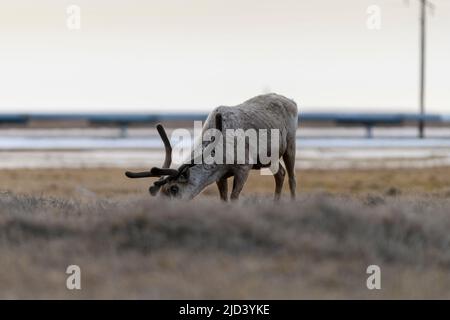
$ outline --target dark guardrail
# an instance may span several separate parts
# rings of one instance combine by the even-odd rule
[[[71,113],[53,113],[5,114],[0,114],[0,123],[19,124],[26,124],[31,121],[86,121],[93,124],[115,124],[121,126],[125,135],[128,125],[140,123],[152,123],[168,121],[188,121],[203,120],[207,118],[207,113],[202,113],[197,113]],[[407,122],[418,122],[422,120],[426,123],[450,123],[450,115],[428,114],[423,116],[419,114],[409,113],[353,113],[306,112],[299,114],[300,122],[321,122],[334,123],[338,125],[361,125],[365,127],[367,131],[367,137],[372,137],[372,127],[379,125],[401,125]]]

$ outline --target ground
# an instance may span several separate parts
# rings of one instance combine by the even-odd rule
[[[0,170],[0,298],[295,298],[450,298],[450,168],[429,168],[431,169],[311,170],[298,171],[298,200],[290,203],[287,196],[275,205],[271,200],[274,185],[272,177],[253,174],[238,203],[222,203],[218,201],[216,188],[210,188],[196,200],[188,203],[169,202],[150,197],[147,192],[149,180],[127,180],[122,169]],[[82,290],[67,291],[65,269],[72,264],[80,265],[82,273]],[[373,264],[380,266],[382,274],[382,290],[367,290],[367,267]]]
[[[152,181],[151,179],[140,179],[130,180],[124,176],[125,169],[103,168],[99,169],[32,169],[0,170],[0,190],[21,194],[62,197],[67,198],[82,198],[95,196],[116,197],[126,197],[130,195],[147,195],[148,188]],[[386,193],[399,192],[405,194],[423,193],[437,195],[450,196],[450,167],[440,167],[442,168],[406,169],[372,169],[356,170],[352,169],[326,170],[305,170],[297,171],[298,192],[329,192],[335,194],[363,195],[369,193]],[[243,196],[272,194],[274,190],[274,180],[272,176],[261,176],[257,171],[253,171],[243,191]],[[208,196],[217,195],[216,186],[212,186],[203,193]],[[284,192],[288,195],[287,182],[286,178]],[[135,168],[137,172],[146,168]]]

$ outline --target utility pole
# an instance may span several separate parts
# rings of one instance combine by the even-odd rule
[[[419,99],[420,113],[420,117],[418,125],[418,130],[419,138],[425,138],[425,133],[424,131],[425,127],[425,97],[426,63],[426,27],[427,7],[433,9],[433,5],[427,0],[420,0],[420,56],[420,88]]]
[[[420,95],[419,99],[420,109],[420,117],[418,131],[419,129],[419,138],[425,138],[424,130],[425,124],[424,118],[425,112],[425,66],[426,44],[426,10],[427,0],[421,0],[420,19]]]

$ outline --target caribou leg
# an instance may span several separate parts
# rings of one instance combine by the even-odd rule
[[[240,192],[241,192],[247,179],[252,166],[241,166],[238,170],[238,171],[234,173],[233,186],[230,198],[232,200],[238,200]]]
[[[295,166],[295,151],[296,153],[295,145],[294,143],[290,143],[289,145],[288,143],[288,150],[284,153],[283,158],[284,164],[285,162],[286,170],[288,175],[288,179],[291,196],[291,199],[295,200],[296,196],[296,187]]]
[[[285,170],[281,164],[282,163],[279,163],[278,170],[274,175],[275,183],[276,187],[275,188],[275,193],[274,197],[275,201],[278,201],[280,198],[284,181],[286,171]]]
[[[220,199],[226,202],[227,200],[228,202],[228,183],[227,178],[222,178],[215,183],[217,184],[219,191],[220,195]]]

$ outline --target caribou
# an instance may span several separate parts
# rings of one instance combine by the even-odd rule
[[[231,129],[253,130],[276,130],[280,134],[276,135],[278,150],[274,157],[275,161],[283,160],[284,168],[280,161],[277,170],[273,173],[275,181],[275,200],[279,200],[281,194],[285,176],[287,171],[291,199],[295,199],[296,189],[295,165],[296,143],[296,132],[298,125],[298,112],[296,103],[292,100],[280,95],[272,93],[258,96],[248,100],[241,104],[233,107],[221,106],[214,109],[207,118],[203,127],[202,132],[212,129],[222,133]],[[149,189],[150,194],[154,196],[159,195],[174,199],[191,199],[196,196],[210,184],[216,183],[219,191],[220,199],[228,202],[228,178],[234,177],[230,199],[237,200],[245,184],[251,170],[259,170],[271,166],[273,161],[269,163],[262,163],[258,157],[253,163],[208,163],[194,161],[194,155],[176,169],[171,168],[172,160],[172,146],[163,126],[159,123],[156,128],[162,140],[165,150],[165,158],[162,167],[153,167],[149,171],[139,172],[132,172],[128,171],[124,174],[129,178],[143,178],[154,177],[158,178]],[[205,150],[214,140],[209,141],[202,141],[199,146]],[[252,146],[246,141],[245,152],[249,152]]]

